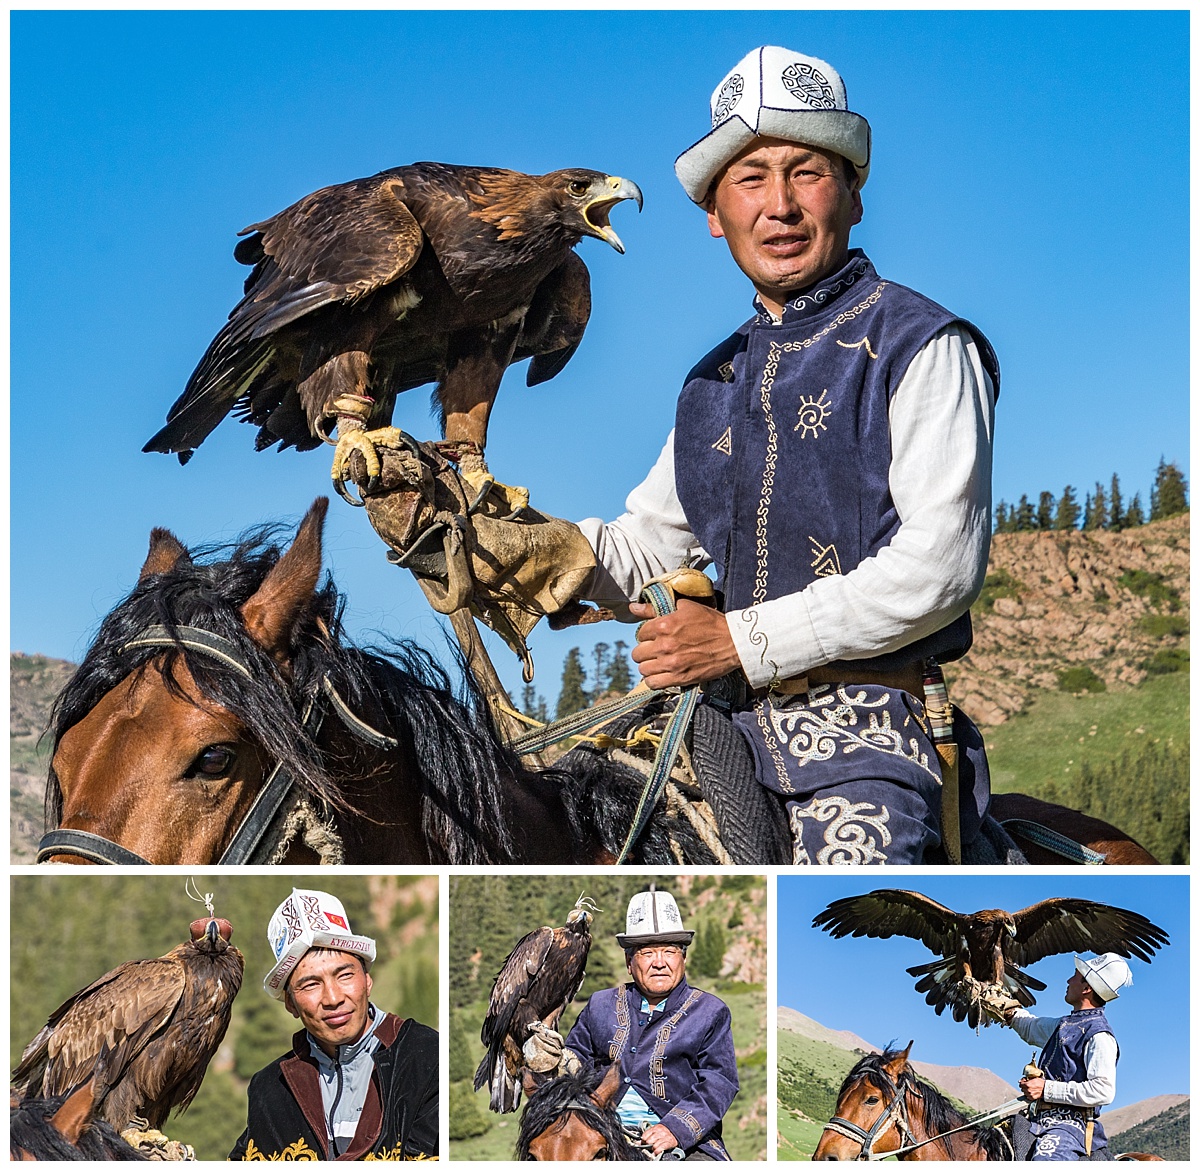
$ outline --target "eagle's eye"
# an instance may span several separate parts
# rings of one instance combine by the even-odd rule
[[[236,759],[236,752],[231,746],[217,744],[207,746],[198,754],[189,769],[187,775],[201,779],[219,779],[228,775]]]
[[[570,193],[575,196],[583,196],[589,191],[590,185],[588,182],[581,180],[570,181],[569,188]]]

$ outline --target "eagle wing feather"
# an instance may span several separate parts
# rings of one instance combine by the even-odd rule
[[[1084,899],[1072,898],[1051,898],[1023,909],[1014,915],[1017,931],[1016,939],[1005,946],[1014,963],[1024,966],[1054,954],[1090,951],[1096,953],[1111,952],[1148,961],[1152,959],[1154,951],[1169,942],[1169,934],[1138,913]]]
[[[835,938],[858,937],[884,938],[899,935],[917,939],[936,954],[949,957],[955,955],[961,930],[959,915],[932,899],[913,891],[884,889],[836,900],[814,918],[813,925],[829,931]]]

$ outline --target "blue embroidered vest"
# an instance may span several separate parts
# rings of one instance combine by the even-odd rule
[[[715,562],[726,611],[740,609],[801,590],[822,576],[846,573],[888,544],[901,525],[887,483],[891,456],[888,414],[890,400],[915,355],[940,329],[955,323],[966,326],[978,344],[983,364],[998,394],[999,370],[991,346],[977,329],[914,291],[881,279],[861,251],[853,250],[845,267],[790,301],[779,324],[762,312],[710,353],[690,372],[678,401],[675,444],[676,487],[690,528]],[[933,655],[944,661],[962,656],[972,644],[969,613],[894,653],[859,662],[857,666],[884,671]]]
[[[1089,1039],[1099,1033],[1113,1034],[1102,1008],[1076,1010],[1061,1019],[1056,1030],[1044,1048],[1038,1062],[1047,1080],[1076,1083],[1087,1079],[1084,1051]]]

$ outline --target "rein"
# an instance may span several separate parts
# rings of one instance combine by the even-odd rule
[[[889,1108],[878,1117],[868,1131],[847,1119],[836,1116],[823,1128],[860,1143],[859,1160],[876,1161],[900,1156],[960,1132],[976,1128],[983,1123],[1002,1120],[1014,1116],[1030,1104],[1026,1098],[1013,1099],[990,1111],[976,1116],[962,1125],[918,1141],[913,1134],[909,1123],[907,1107],[907,1087],[898,1086],[898,1091]],[[874,1151],[875,1144],[893,1121],[900,1133],[903,1144],[895,1150],[878,1153]]]
[[[217,861],[217,865],[238,865],[268,862],[275,843],[267,834],[297,782],[289,769],[277,761],[225,850]],[[237,646],[221,636],[194,627],[180,626],[173,630],[155,624],[125,644],[120,650],[183,647],[204,655],[252,681],[254,673]],[[322,677],[320,685],[306,696],[301,720],[304,731],[312,739],[318,735],[328,710],[333,712],[354,737],[375,748],[394,749],[399,741],[378,731],[357,716],[342,698],[327,675]],[[97,864],[116,865],[151,865],[146,859],[109,839],[86,831],[57,828],[46,833],[40,841],[36,860],[39,864],[54,855],[73,855]]]

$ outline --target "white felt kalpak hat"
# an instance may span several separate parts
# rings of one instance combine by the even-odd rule
[[[691,943],[695,933],[684,929],[680,913],[671,893],[651,889],[637,894],[631,899],[627,909],[626,932],[616,934],[616,941],[624,950],[657,944],[675,944],[685,948]]]
[[[1086,960],[1079,956],[1075,955],[1075,966],[1077,971],[1094,991],[1106,1002],[1118,998],[1120,988],[1133,985],[1132,973],[1125,959],[1115,953],[1104,953],[1090,960]]]
[[[263,981],[264,990],[275,999],[283,1000],[288,977],[306,953],[313,947],[327,948],[356,954],[368,963],[376,957],[376,944],[372,938],[352,934],[344,907],[340,900],[324,891],[294,889],[291,895],[281,903],[272,916],[267,931],[267,939],[277,962]]]
[[[745,56],[718,85],[710,100],[712,131],[678,157],[674,171],[691,200],[702,204],[717,173],[757,136],[779,138],[825,149],[847,158],[855,166],[860,186],[867,180],[870,163],[871,132],[866,118],[848,109],[845,85],[835,69],[820,59],[777,46],[761,46]]]

